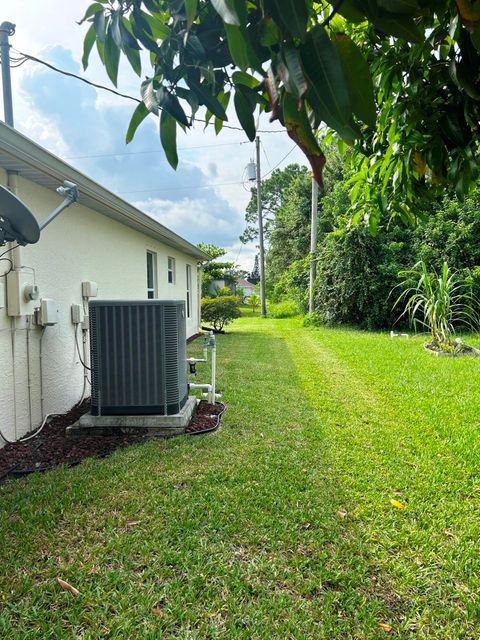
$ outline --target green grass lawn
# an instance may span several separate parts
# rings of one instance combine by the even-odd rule
[[[63,469],[0,486],[0,639],[52,639],[265,638],[332,639],[369,638],[476,639],[480,637],[480,436],[480,360],[436,358],[422,351],[420,338],[392,341],[388,335],[345,330],[302,329],[300,320],[265,320],[246,316],[233,324],[228,335],[219,337],[219,387],[228,406],[221,431],[212,435],[151,442],[118,452],[104,461],[90,460],[73,469]],[[56,584],[59,576],[81,591],[76,599]],[[200,352],[201,341],[189,347],[191,353]],[[406,507],[396,508],[391,499]]]

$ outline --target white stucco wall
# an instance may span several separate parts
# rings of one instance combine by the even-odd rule
[[[22,265],[34,270],[41,298],[51,298],[58,302],[60,310],[60,320],[57,325],[45,328],[42,343],[44,413],[65,412],[79,400],[83,386],[83,369],[76,352],[74,337],[74,326],[71,321],[71,307],[73,303],[82,304],[81,283],[89,279],[98,283],[98,299],[147,299],[146,262],[146,250],[157,253],[158,299],[186,299],[186,265],[190,263],[192,271],[191,317],[187,319],[187,336],[193,335],[198,329],[198,296],[196,259],[81,205],[81,201],[67,209],[43,231],[39,243],[22,248],[20,255]],[[0,278],[0,315],[0,428],[9,439],[18,438],[33,428],[38,427],[41,421],[40,400],[40,372],[39,351],[42,329],[29,323],[29,318],[8,318],[1,285],[5,278]],[[40,221],[61,202],[60,196],[31,182],[17,178],[17,194],[35,213]],[[174,284],[169,284],[167,278],[167,256],[176,258],[176,279]],[[0,169],[0,184],[6,184],[6,173]],[[30,402],[28,391],[28,366],[30,370]],[[1,262],[0,273],[9,265]],[[31,357],[27,359],[27,341]]]

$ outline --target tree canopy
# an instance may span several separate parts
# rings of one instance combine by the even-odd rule
[[[160,139],[171,166],[177,167],[176,127],[186,129],[200,119],[219,133],[227,119],[227,108],[231,99],[241,126],[250,140],[256,136],[256,115],[265,110],[273,121],[278,121],[306,155],[320,186],[325,157],[321,142],[329,128],[343,144],[349,145],[351,162],[355,168],[352,193],[353,211],[357,219],[365,218],[373,230],[381,217],[399,216],[406,224],[415,220],[420,203],[439,187],[452,184],[461,198],[478,178],[478,140],[480,105],[480,3],[476,0],[341,0],[336,2],[301,0],[102,0],[91,3],[83,19],[90,25],[85,38],[83,62],[85,68],[94,44],[112,82],[116,85],[120,55],[124,54],[137,75],[142,76],[140,49],[149,50],[151,70],[141,84],[141,99],[128,127],[127,142],[132,139],[138,126],[151,112],[160,116]]]

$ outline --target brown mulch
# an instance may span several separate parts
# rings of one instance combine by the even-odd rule
[[[89,400],[85,400],[82,404],[74,408],[65,414],[53,417],[49,420],[40,434],[28,441],[5,445],[0,451],[0,481],[13,477],[18,477],[36,471],[44,471],[60,465],[75,465],[85,458],[92,457],[106,457],[118,448],[145,441],[147,437],[142,434],[121,434],[113,436],[90,436],[72,437],[66,436],[65,429],[76,421],[89,410],[90,404]],[[219,403],[212,405],[202,400],[185,432],[193,434],[211,431],[218,427],[221,415],[225,406]]]
[[[193,416],[188,427],[186,429],[186,433],[191,434],[197,434],[212,431],[219,427],[221,416],[225,410],[225,406],[221,403],[211,404],[202,400],[199,404],[196,412]]]

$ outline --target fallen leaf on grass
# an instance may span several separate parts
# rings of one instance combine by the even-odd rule
[[[389,632],[393,630],[393,628],[391,625],[384,623],[378,623],[377,626],[377,628],[387,632]]]
[[[80,592],[74,587],[67,582],[58,577],[57,578],[57,582],[60,586],[63,589],[70,592],[74,597],[78,596]]]
[[[451,537],[454,537],[454,534],[452,532],[445,528],[444,529],[443,527],[442,532],[445,536]]]
[[[132,527],[137,525],[141,523],[141,521],[129,520],[126,524],[127,527]]]
[[[406,507],[404,504],[399,501],[395,499],[390,499],[390,503],[395,507],[399,509],[405,509]]]
[[[341,518],[345,518],[347,516],[347,512],[342,510],[338,510],[337,513],[337,515]]]
[[[157,607],[153,607],[151,610],[151,613],[156,616],[160,617],[164,615],[163,611],[161,608]]]

